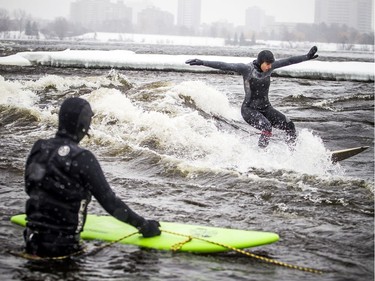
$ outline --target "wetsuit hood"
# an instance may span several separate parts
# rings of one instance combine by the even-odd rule
[[[258,55],[257,59],[257,63],[260,65],[265,62],[268,63],[273,63],[275,60],[274,56],[272,52],[268,50],[262,50]]]
[[[258,72],[262,72],[260,64],[259,65],[258,60],[254,60],[253,63],[254,66]]]
[[[56,135],[62,137],[67,137],[78,143],[81,141],[84,136],[88,134],[88,132],[93,114],[90,104],[86,100],[76,97],[65,99],[60,108],[59,115],[59,120],[58,131]]]

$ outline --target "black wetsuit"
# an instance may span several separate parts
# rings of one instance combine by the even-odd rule
[[[161,234],[156,226],[134,212],[116,196],[110,187],[96,158],[91,152],[78,146],[79,142],[87,132],[91,121],[92,112],[90,107],[83,110],[87,104],[79,104],[80,100],[76,99],[60,110],[60,124],[58,132],[54,138],[43,140],[38,140],[34,145],[27,159],[25,174],[25,189],[29,197],[26,203],[27,226],[24,233],[26,245],[26,252],[32,254],[40,256],[63,256],[76,252],[80,249],[79,240],[79,235],[83,228],[86,218],[88,205],[93,195],[107,212],[116,218],[139,228],[142,233],[149,231],[149,236]]]
[[[275,69],[309,60],[308,55],[301,55],[279,60],[272,63],[272,68],[266,72],[262,72],[260,65],[256,59],[251,63],[247,64],[241,63],[228,63],[216,61],[202,61],[204,66],[205,66],[226,71],[232,71],[242,75],[244,84],[245,96],[241,109],[241,113],[245,121],[252,126],[262,131],[262,133],[270,135],[273,127],[286,131],[288,137],[288,141],[294,142],[296,135],[295,124],[283,114],[271,106],[268,95],[270,84],[270,78],[272,73]]]
[[[81,148],[69,138],[63,137],[58,137],[48,140],[40,140],[35,143],[27,160],[25,180],[27,193],[30,197],[26,203],[27,227],[29,232],[34,234],[34,240],[43,235],[44,242],[40,243],[30,243],[29,247],[37,246],[36,250],[31,251],[40,256],[46,255],[45,250],[50,253],[55,251],[57,255],[63,255],[68,252],[72,252],[71,247],[78,249],[79,236],[85,222],[88,205],[93,195],[108,213],[123,221],[138,227],[144,223],[144,219],[135,213],[116,196],[110,187],[95,156],[89,151]]]

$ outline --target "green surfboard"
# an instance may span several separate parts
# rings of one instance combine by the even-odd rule
[[[162,232],[160,236],[148,238],[143,238],[141,234],[137,233],[137,229],[130,225],[124,223],[111,216],[106,216],[88,215],[81,238],[85,240],[101,240],[111,242],[115,241],[120,243],[136,245],[141,247],[158,249],[159,250],[175,250],[187,252],[204,253],[210,253],[228,251],[232,248],[240,249],[247,248],[269,244],[279,240],[278,234],[272,232],[254,231],[234,229],[197,225],[167,222],[160,222]],[[26,216],[23,214],[11,217],[11,222],[23,226],[26,224]],[[119,241],[122,237],[127,237]]]

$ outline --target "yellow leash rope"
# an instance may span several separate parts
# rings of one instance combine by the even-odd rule
[[[231,246],[201,238],[174,232],[165,230],[161,230],[164,232],[171,234],[186,237],[188,238],[184,241],[177,243],[170,248],[174,251],[176,251],[180,250],[183,245],[189,242],[193,239],[195,239],[199,240],[229,249],[247,256],[253,258],[269,263],[289,268],[312,273],[321,274],[323,273],[323,271],[311,268],[294,265],[268,258],[251,253]]]
[[[311,268],[294,265],[261,256],[221,243],[212,241],[199,237],[178,233],[171,231],[165,230],[161,230],[163,232],[179,236],[186,237],[186,240],[177,243],[171,246],[171,251],[178,251],[187,243],[195,239],[199,240],[219,246],[225,248],[229,249],[247,256],[253,258],[269,263],[289,268],[312,273],[322,274],[323,271]],[[81,250],[76,252],[69,255],[54,257],[41,257],[34,255],[29,254],[22,252],[15,252],[11,251],[10,253],[16,256],[31,260],[36,260],[40,261],[49,260],[62,260],[83,254],[89,255],[98,252],[103,249],[112,246],[112,245],[132,236],[139,233],[138,231],[129,234],[111,242],[103,245],[96,248],[91,252],[87,252],[87,246]]]

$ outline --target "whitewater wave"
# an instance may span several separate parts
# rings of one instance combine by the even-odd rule
[[[78,95],[90,102],[95,113],[92,125],[91,138],[83,140],[83,145],[96,146],[104,154],[121,157],[128,152],[136,157],[149,157],[150,166],[156,159],[165,166],[169,166],[183,174],[193,174],[199,171],[224,171],[245,174],[257,170],[281,170],[325,176],[342,173],[338,165],[333,165],[330,160],[330,153],[325,147],[320,137],[307,130],[300,130],[295,150],[291,151],[281,137],[274,139],[266,150],[259,149],[257,145],[258,136],[256,131],[241,120],[239,110],[231,105],[225,94],[200,81],[187,81],[180,83],[165,82],[161,81],[138,86],[129,82],[124,75],[111,72],[108,76],[77,78],[73,77],[45,76],[36,81],[12,82],[1,80],[0,87],[6,93],[0,101],[2,106],[9,106],[25,110],[39,122],[40,130],[36,135],[43,131],[43,135],[53,134],[57,124],[57,114],[60,103],[68,96]]]

